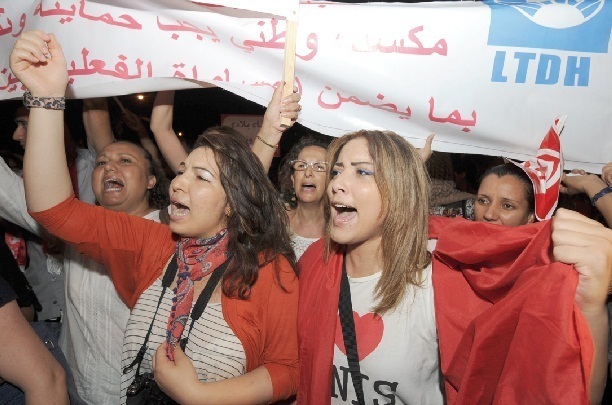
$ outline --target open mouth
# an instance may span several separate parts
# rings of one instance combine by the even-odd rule
[[[172,201],[171,206],[171,215],[174,216],[179,217],[186,216],[189,212],[190,211],[189,207],[176,201]]]
[[[353,207],[344,204],[332,203],[332,211],[334,223],[342,223],[347,222],[351,220],[356,216],[357,210]]]
[[[314,184],[310,183],[305,183],[301,185],[301,188],[307,190],[316,190],[316,186]]]
[[[109,192],[117,191],[121,191],[124,187],[124,183],[121,181],[117,179],[113,178],[114,179],[108,179],[104,181],[104,191],[111,191]]]

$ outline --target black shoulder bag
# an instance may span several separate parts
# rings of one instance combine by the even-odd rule
[[[155,381],[153,373],[139,374],[140,367],[147,349],[148,342],[158,310],[166,290],[172,283],[176,275],[177,269],[177,263],[174,255],[162,280],[162,289],[154,315],[142,345],[134,361],[128,366],[123,369],[124,374],[128,373],[134,366],[137,366],[135,376],[132,382],[128,387],[126,391],[126,405],[173,405],[177,403],[163,392],[158,386]],[[212,273],[204,289],[199,296],[195,304],[191,315],[192,319],[189,329],[186,336],[180,340],[180,346],[183,351],[188,343],[189,336],[195,322],[200,318],[206,307],[215,289],[223,275],[230,261],[230,257]]]
[[[349,369],[354,389],[357,397],[358,405],[365,405],[364,395],[359,362],[352,306],[350,287],[348,277],[346,270],[346,259],[343,263],[339,300],[339,314],[343,337]]]

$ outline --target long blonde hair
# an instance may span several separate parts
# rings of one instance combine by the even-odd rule
[[[375,299],[377,303],[373,311],[380,315],[397,307],[405,297],[409,285],[417,286],[421,285],[421,271],[430,263],[430,255],[427,250],[428,226],[429,179],[425,166],[416,149],[402,137],[391,131],[362,130],[347,134],[333,141],[328,150],[328,160],[330,167],[334,166],[343,147],[350,141],[361,138],[365,139],[368,143],[369,152],[374,164],[374,177],[382,199],[382,213],[383,217],[381,245],[381,254],[383,261],[382,275],[375,288]],[[326,252],[330,251],[332,242],[328,235]],[[332,225],[328,221],[327,236]],[[331,181],[328,173],[327,184]]]

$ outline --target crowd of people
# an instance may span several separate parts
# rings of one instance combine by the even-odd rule
[[[605,166],[601,176],[576,170],[562,176],[562,193],[586,195],[609,226],[571,210],[559,209],[551,220],[536,221],[533,184],[519,166],[505,162],[483,172],[475,194],[457,190],[457,179],[433,176],[432,135],[420,150],[392,131],[359,130],[332,140],[316,135],[302,137],[281,160],[278,189],[267,174],[284,131],[280,118],[297,119],[301,108],[298,93],[282,98],[282,85],[275,90],[252,145],[238,131],[222,126],[206,129],[188,151],[173,131],[174,92],[158,92],[149,123],[155,142],[143,135],[141,145],[116,139],[105,99],[84,101],[83,119],[89,147],[77,149],[63,123],[68,74],[62,48],[52,33],[24,32],[10,55],[11,70],[27,89],[14,137],[25,148],[22,173],[0,161],[0,217],[20,228],[31,260],[20,270],[17,258],[4,245],[1,277],[11,274],[12,290],[0,277],[0,377],[7,381],[0,388],[0,396],[27,403],[80,404],[258,404],[262,403],[345,404],[601,403],[608,377],[610,324],[607,304],[612,282],[612,163]],[[165,164],[174,172],[170,183],[160,165]]]

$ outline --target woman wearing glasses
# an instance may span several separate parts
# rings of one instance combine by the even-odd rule
[[[312,136],[307,136],[300,139],[292,148],[282,161],[279,170],[279,180],[281,188],[281,194],[285,203],[289,220],[291,241],[297,261],[312,243],[324,236],[325,225],[327,220],[326,212],[324,208],[326,174],[328,167],[326,160],[326,149],[329,144],[328,140]],[[264,144],[259,138],[253,146],[253,150],[260,158],[265,163],[260,154],[256,149],[257,144]],[[270,166],[264,163],[264,168],[268,170]],[[264,149],[263,153],[270,153]]]
[[[326,173],[328,169],[328,165],[326,161],[326,151],[331,139],[327,137],[317,137],[309,135],[302,138],[296,143],[282,161],[279,170],[279,179],[282,195],[286,205],[290,228],[291,241],[297,260],[313,242],[323,237],[327,218],[324,206]],[[266,171],[270,168],[273,157],[283,132],[286,128],[280,126],[280,118],[285,116],[295,121],[300,107],[296,111],[290,108],[300,101],[300,97],[296,92],[285,99],[281,100],[281,85],[274,93],[271,101],[267,108],[261,128],[252,148],[253,152],[259,157]]]
[[[290,233],[291,241],[297,261],[312,243],[324,236],[324,231],[327,218],[324,206],[326,173],[328,169],[328,164],[325,160],[326,156],[326,151],[329,141],[312,136],[307,136],[300,139],[283,160],[279,172],[279,177],[281,185],[281,192],[286,204],[290,227]]]

